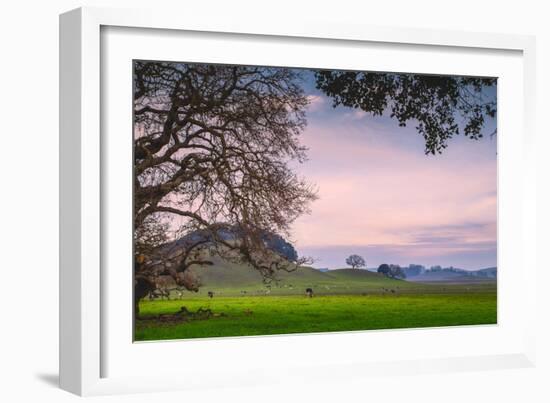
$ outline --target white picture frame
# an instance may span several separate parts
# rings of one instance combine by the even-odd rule
[[[527,36],[375,27],[316,21],[282,25],[275,21],[232,18],[223,20],[198,16],[182,21],[178,16],[166,11],[82,8],[60,15],[60,363],[60,384],[63,389],[82,395],[143,392],[278,382],[293,382],[296,376],[320,379],[329,372],[344,377],[352,373],[355,377],[384,372],[393,374],[524,367],[535,365],[535,283],[525,280],[501,289],[500,266],[508,262],[521,265],[524,279],[535,276],[535,169],[534,98],[535,86],[535,38]],[[499,149],[509,160],[499,165],[499,186],[504,175],[514,187],[499,188],[499,226],[507,220],[505,227],[517,229],[514,234],[499,234],[499,326],[482,330],[483,337],[510,337],[509,343],[489,351],[485,345],[446,353],[443,346],[430,354],[399,356],[399,352],[386,358],[347,357],[345,353],[310,361],[306,375],[296,360],[276,361],[281,352],[293,349],[306,355],[315,349],[318,342],[329,343],[333,340],[356,346],[366,337],[379,340],[381,332],[348,332],[330,337],[317,335],[280,336],[133,345],[127,337],[120,342],[111,338],[119,322],[123,333],[128,330],[123,315],[125,304],[118,310],[111,310],[105,280],[120,281],[106,275],[107,257],[104,232],[106,206],[109,202],[108,157],[105,147],[117,146],[101,135],[110,130],[102,106],[104,93],[120,91],[115,84],[108,89],[102,87],[103,61],[105,43],[101,33],[110,27],[129,30],[122,35],[130,35],[138,29],[170,33],[166,41],[177,40],[177,33],[192,33],[196,37],[216,33],[216,39],[234,36],[283,45],[289,40],[305,49],[319,41],[335,49],[347,45],[375,44],[382,48],[386,46],[413,47],[418,51],[433,49],[440,51],[466,50],[481,55],[493,52],[513,53],[517,69],[510,73],[516,79],[521,69],[521,83],[509,81],[518,95],[521,111],[510,124],[517,129]],[[170,368],[158,375],[131,373],[132,355],[139,354],[143,364],[168,350],[188,353],[197,364],[194,373],[183,373]],[[443,334],[459,338],[481,336],[470,329],[454,328],[445,330],[392,331],[394,342],[406,336],[419,339]],[[500,309],[508,315],[501,297],[518,291],[522,296],[521,311],[534,313],[522,315],[521,323],[516,322],[518,311],[502,319]],[[256,356],[267,349],[273,352],[272,362],[263,373],[250,366]],[[199,365],[199,356],[219,361],[215,369]],[[105,364],[108,360],[131,363],[114,371]],[[500,254],[501,244],[510,245],[519,241],[516,250]],[[237,354],[243,354],[242,364],[234,364]],[[130,45],[124,58],[132,57]]]

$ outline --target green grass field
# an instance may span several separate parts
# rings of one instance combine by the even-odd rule
[[[479,281],[460,284],[422,283],[391,279],[380,274],[362,270],[344,269],[322,272],[305,266],[291,273],[281,272],[277,282],[265,284],[257,272],[245,266],[219,262],[214,266],[196,269],[203,283],[198,293],[186,292],[182,299],[160,300],[143,300],[140,305],[140,319],[135,321],[135,341],[301,333],[446,326],[460,325],[493,324],[497,322],[497,306],[496,281]],[[213,315],[208,318],[188,318],[184,320],[164,320],[179,311],[182,306],[194,313],[200,308],[210,309]],[[312,287],[315,294],[313,298],[306,297],[304,289]],[[208,291],[214,292],[214,298],[208,298]]]
[[[487,285],[464,293],[463,287],[451,287],[447,293],[420,293],[410,292],[396,295],[387,293],[342,295],[321,295],[308,298],[303,295],[224,296],[211,299],[201,294],[181,300],[168,300],[142,301],[141,306],[142,319],[136,321],[135,341],[257,335],[282,334],[317,332],[405,328],[483,324],[495,324],[497,320],[496,289]],[[181,323],[163,323],[152,319],[161,314],[170,314],[178,311],[182,305],[193,312],[202,307],[210,309],[218,316],[203,320],[199,319]]]

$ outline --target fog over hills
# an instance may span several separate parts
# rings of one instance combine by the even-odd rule
[[[415,282],[465,282],[488,281],[496,281],[497,277],[497,268],[493,267],[477,270],[470,271],[452,267],[448,268],[438,268],[427,269],[419,273],[412,273],[412,275],[407,275],[407,280]]]
[[[377,268],[354,269],[346,268],[318,268],[301,266],[296,270],[289,273],[281,270],[276,276],[281,283],[308,285],[312,284],[335,285],[349,284],[358,282],[364,284],[369,283],[378,286],[389,281],[385,286],[391,287],[395,280],[386,278],[383,274],[377,272]],[[259,272],[247,265],[229,262],[217,256],[210,256],[213,266],[193,266],[192,270],[199,275],[203,284],[218,287],[265,287],[264,282]],[[453,267],[432,266],[428,268],[419,264],[410,264],[401,268],[406,275],[405,282],[413,286],[413,283],[460,283],[493,282],[497,280],[497,267],[491,267],[475,270],[469,270]],[[297,253],[292,244],[278,235],[270,234],[266,232],[264,238],[267,247],[275,252],[292,260],[297,259]],[[210,234],[202,231],[195,231],[179,239],[166,245],[166,253],[174,253],[188,243],[200,239],[209,239]],[[239,237],[239,229],[232,226],[219,230],[218,235],[226,240],[232,240]]]

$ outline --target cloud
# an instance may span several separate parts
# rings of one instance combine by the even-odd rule
[[[308,106],[308,111],[311,112],[315,112],[319,111],[323,108],[326,103],[326,98],[322,96],[318,95],[308,95],[307,98],[309,103]]]
[[[345,113],[344,116],[345,118],[353,120],[361,120],[369,116],[370,115],[366,112],[360,109],[354,109],[353,111]]]
[[[346,245],[315,247],[308,247],[301,250],[303,255],[315,258],[314,267],[321,267],[338,268],[345,267],[345,258],[352,254],[358,254],[366,259],[367,267],[374,268],[383,263],[390,263],[405,266],[412,264],[422,264],[428,267],[434,265],[440,265],[445,267],[452,266],[470,270],[496,266],[496,243],[481,243],[473,245],[455,245],[455,247],[420,248],[410,245]]]
[[[299,174],[318,186],[320,199],[313,203],[311,215],[300,217],[292,228],[299,251],[351,245],[373,248],[384,244],[384,250],[421,257],[443,254],[484,253],[496,243],[496,158],[493,144],[456,141],[442,156],[426,156],[423,152],[423,139],[414,132],[400,130],[396,132],[383,125],[372,125],[369,118],[360,121],[344,120],[345,124],[331,125],[311,124],[303,136],[303,142],[309,149],[309,161],[295,167]],[[390,249],[391,244],[400,249]],[[497,260],[493,247],[493,259]]]

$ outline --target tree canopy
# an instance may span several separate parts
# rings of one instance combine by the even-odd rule
[[[410,123],[415,124],[415,128],[425,141],[425,153],[430,154],[441,153],[448,145],[448,140],[461,133],[471,139],[478,139],[484,136],[482,130],[487,120],[496,116],[497,110],[495,91],[497,79],[493,78],[485,78],[450,76],[347,71],[319,70],[315,73],[316,87],[332,99],[334,108],[340,105],[347,107],[360,109],[373,115],[388,115],[397,121],[400,127]]]
[[[352,267],[353,269],[365,266],[366,264],[364,258],[359,255],[355,254],[351,254],[346,260],[346,264]]]
[[[387,277],[395,279],[402,279],[406,278],[406,274],[404,270],[398,265],[392,264],[382,264],[378,267],[377,272],[382,274],[386,276]]]
[[[299,144],[299,135],[305,126],[305,111],[308,101],[299,82],[299,73],[293,69],[136,61],[134,65],[134,222],[136,262],[135,275],[138,299],[150,287],[151,277],[163,273],[171,274],[177,281],[194,264],[211,264],[209,257],[214,253],[229,259],[237,259],[251,265],[269,279],[278,269],[288,269],[290,263],[299,264],[297,254],[277,238],[288,233],[290,224],[300,215],[307,212],[309,204],[316,196],[313,188],[289,168],[289,161],[303,162],[306,150]],[[180,244],[177,253],[169,254],[161,246],[167,241],[166,236],[174,217],[180,218],[179,233],[184,234],[200,231],[209,233],[209,237],[189,238]],[[219,234],[233,233],[231,241]],[[188,286],[182,279],[181,285]]]
[[[387,276],[389,274],[390,270],[390,266],[387,264],[382,264],[378,267],[377,272]]]

